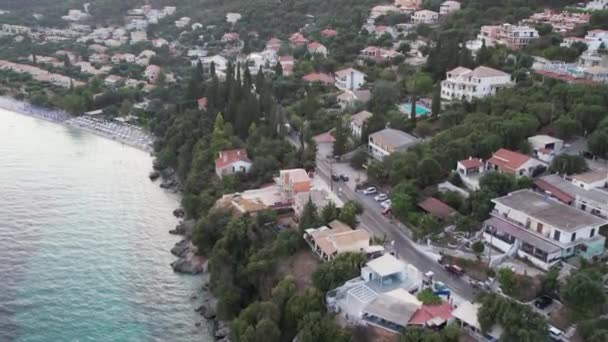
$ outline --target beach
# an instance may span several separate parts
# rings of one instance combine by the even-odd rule
[[[112,120],[107,120],[90,116],[74,116],[64,111],[38,107],[26,102],[7,97],[0,97],[0,108],[52,122],[88,131],[99,136],[113,140],[142,150],[148,152],[153,152],[153,146],[154,138],[140,127],[128,123],[124,123]]]

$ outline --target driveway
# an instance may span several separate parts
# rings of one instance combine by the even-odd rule
[[[391,220],[381,215],[379,204],[373,200],[373,196],[365,196],[361,193],[355,191],[355,179],[358,172],[352,169],[347,163],[332,163],[326,158],[318,157],[316,174],[331,184],[331,170],[343,170],[342,172],[348,174],[351,178],[348,183],[338,182],[333,182],[333,191],[339,191],[339,196],[344,200],[354,200],[360,202],[364,207],[364,211],[360,216],[361,225],[371,233],[379,237],[384,236],[393,241],[398,256],[417,268],[423,273],[430,271],[434,273],[436,279],[446,284],[450,289],[461,297],[469,301],[473,300],[474,292],[470,284],[464,280],[450,274],[436,261],[419,249],[409,236],[409,230],[401,224]]]

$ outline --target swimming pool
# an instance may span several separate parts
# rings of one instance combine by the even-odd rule
[[[429,114],[430,110],[424,106],[418,103],[416,105],[416,116],[418,117],[422,116],[426,116]],[[399,105],[400,110],[406,114],[410,115],[411,113],[411,104],[409,103],[404,103]]]

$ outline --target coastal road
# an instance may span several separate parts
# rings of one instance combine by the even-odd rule
[[[400,258],[405,260],[417,268],[423,273],[431,271],[435,274],[435,279],[445,283],[450,289],[461,297],[469,301],[473,300],[474,294],[472,286],[466,281],[450,274],[436,261],[423,252],[418,249],[408,235],[405,229],[389,219],[381,215],[379,205],[375,202],[371,196],[364,196],[363,194],[355,192],[353,188],[340,183],[341,187],[335,186],[333,187],[335,191],[340,189],[341,194],[339,194],[342,199],[359,201],[364,207],[364,211],[359,217],[362,225],[371,233],[377,236],[385,236],[390,240],[394,240],[395,244],[395,250]],[[330,184],[331,180],[329,176],[332,168],[326,158],[317,158],[316,176],[317,174]]]

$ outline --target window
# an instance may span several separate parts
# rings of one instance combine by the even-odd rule
[[[571,242],[576,240],[576,232],[574,233],[572,233],[571,238]]]
[[[594,236],[595,234],[595,228],[593,228],[592,230],[591,228],[590,234],[590,238]]]
[[[559,241],[561,236],[561,232],[557,230],[554,231],[554,237],[553,235],[554,240]]]

